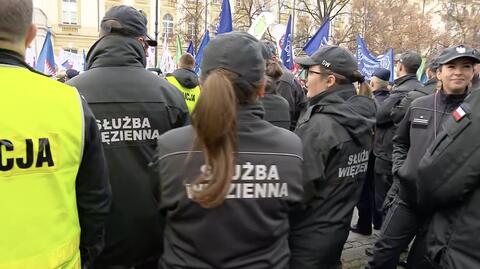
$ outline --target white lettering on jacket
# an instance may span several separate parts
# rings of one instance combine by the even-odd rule
[[[161,135],[157,129],[151,129],[151,125],[148,117],[142,118],[132,118],[125,116],[126,117],[115,118],[111,118],[97,119],[96,122],[101,134],[102,143],[107,144],[126,141],[138,141],[155,140]]]
[[[268,166],[264,165],[254,165],[247,161],[245,164],[239,164],[235,165],[235,172],[233,176],[229,191],[225,198],[228,199],[241,199],[264,198],[275,198],[288,197],[288,186],[286,182],[282,182],[280,178],[277,166],[273,165]],[[185,185],[188,198],[192,200],[194,191],[201,191],[209,185],[207,184],[187,184]],[[210,170],[204,164],[200,169],[202,173]]]

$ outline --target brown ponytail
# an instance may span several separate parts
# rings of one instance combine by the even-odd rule
[[[222,69],[218,69],[210,72],[202,84],[202,93],[192,114],[192,124],[196,134],[194,146],[203,149],[206,168],[193,184],[201,185],[201,188],[192,188],[193,200],[199,203],[202,207],[209,208],[213,208],[222,204],[229,190],[234,172],[235,157],[234,154],[238,149],[238,143],[236,123],[236,115],[237,99],[236,94],[232,80],[232,73]]]
[[[370,97],[372,96],[372,90],[369,84],[367,83],[366,82],[364,77],[358,70],[353,72],[354,81],[359,83],[359,87],[358,94],[359,95]]]

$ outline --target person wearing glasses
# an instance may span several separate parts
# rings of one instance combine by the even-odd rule
[[[343,48],[331,45],[322,47],[310,57],[296,58],[296,62],[308,70],[307,87],[308,107],[301,113],[295,133],[301,138],[304,152],[304,207],[290,215],[291,231],[289,241],[292,254],[290,268],[299,269],[337,268],[341,267],[340,259],[344,244],[348,237],[353,210],[359,199],[367,169],[370,151],[372,146],[372,138],[376,112],[374,100],[370,97],[357,95],[354,83],[359,82],[360,92],[370,96],[369,88],[358,69],[356,60],[352,54]]]
[[[289,268],[290,251],[288,246],[289,214],[302,199],[302,145],[300,139],[293,133],[263,120],[264,110],[259,98],[264,95],[266,66],[261,51],[261,43],[248,33],[240,32],[230,32],[218,36],[207,45],[204,51],[200,79],[202,93],[191,116],[192,125],[170,131],[161,136],[158,142],[158,155],[156,159],[160,184],[160,210],[166,217],[164,251],[160,261],[160,268],[167,269],[200,268],[230,268],[282,269]]]
[[[188,109],[181,93],[170,83],[145,69],[147,47],[156,45],[156,41],[149,38],[147,34],[147,19],[141,12],[130,6],[121,5],[113,7],[107,11],[101,23],[100,39],[91,47],[87,56],[86,71],[67,82],[75,86],[88,102],[97,119],[96,123],[100,131],[109,170],[113,196],[111,211],[106,223],[105,248],[98,258],[93,268],[157,268],[158,259],[162,250],[162,236],[161,221],[157,209],[158,196],[156,198],[154,184],[155,172],[148,167],[153,158],[157,139],[165,131],[184,125],[188,119]]]

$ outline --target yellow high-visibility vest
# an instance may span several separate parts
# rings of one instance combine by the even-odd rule
[[[80,268],[80,254],[79,250],[80,230],[76,200],[75,182],[83,152],[84,134],[84,119],[80,96],[76,89],[34,73],[24,68],[0,65],[0,179],[0,269],[21,269]]]
[[[201,89],[200,91],[200,86],[197,86],[193,88],[187,88],[181,85],[178,81],[174,76],[167,76],[166,79],[178,89],[183,95],[185,100],[190,114],[192,113],[193,109],[194,109],[200,95]]]

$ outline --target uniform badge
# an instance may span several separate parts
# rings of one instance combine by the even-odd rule
[[[458,46],[456,49],[457,53],[461,53],[462,54],[466,52],[466,48],[462,46]]]

